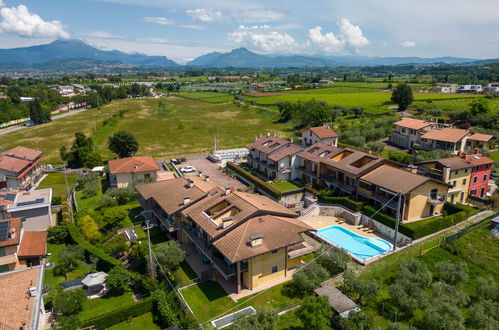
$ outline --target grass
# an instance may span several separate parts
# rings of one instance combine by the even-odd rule
[[[67,195],[66,193],[66,189],[64,173],[49,173],[45,179],[40,183],[37,189],[52,188],[52,195],[62,197],[64,201]],[[68,174],[68,187],[70,191],[74,185],[76,181],[76,175],[72,174]]]
[[[77,315],[80,320],[84,321],[98,316],[104,314],[111,312],[118,309],[123,308],[134,303],[131,292],[127,292],[122,295],[118,296],[111,296],[107,295],[103,297],[94,299],[88,299],[84,301],[82,305],[82,309]]]
[[[494,162],[499,163],[499,149],[497,150],[496,150],[490,153],[489,158],[493,160]]]
[[[216,281],[207,281],[196,285],[192,286],[181,291],[182,294],[195,314],[202,322],[206,322],[216,317],[241,303],[243,303],[231,312],[250,306],[257,307],[268,307],[279,310],[298,302],[301,299],[287,296],[283,291],[285,283],[273,287],[260,294],[255,294],[251,296],[243,298],[236,303],[229,297],[221,286]]]
[[[192,269],[186,261],[184,260],[177,269],[174,273],[174,276],[177,282],[177,285],[180,287],[190,284],[195,279],[198,277],[196,273]]]
[[[98,109],[92,109],[48,123],[0,136],[0,143],[5,149],[20,145],[42,150],[46,163],[60,162],[59,148],[66,144],[66,138],[70,138],[70,144],[76,132],[95,135],[96,139],[96,147],[104,159],[116,158],[107,148],[107,138],[118,130],[126,130],[132,132],[138,140],[139,146],[138,156],[146,155],[161,158],[176,157],[209,152],[213,147],[213,139],[216,134],[219,148],[232,148],[247,145],[259,134],[269,131],[283,137],[292,135],[291,124],[275,123],[275,115],[264,114],[247,107],[238,107],[232,104],[214,104],[172,97],[165,97],[161,99],[144,98],[115,101]],[[103,127],[103,122],[121,109],[126,111],[125,116],[114,124]],[[160,99],[168,110],[160,113],[159,104]]]
[[[81,264],[80,266],[67,274],[67,279],[62,275],[56,274],[54,268],[46,269],[44,273],[44,285],[49,285],[51,288],[62,282],[72,280],[86,276],[90,272],[89,268]],[[47,244],[47,252],[52,254],[49,258],[49,262],[57,264],[57,260],[60,250],[63,248],[64,244]]]
[[[301,187],[289,181],[282,181],[284,182],[280,182],[271,184],[272,186],[273,187],[281,192],[286,192],[298,189]]]
[[[136,317],[124,322],[118,324],[108,329],[113,330],[126,330],[130,329],[159,330],[162,328],[154,323],[152,313],[147,313],[140,316]]]

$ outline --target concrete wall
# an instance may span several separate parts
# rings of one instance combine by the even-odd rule
[[[421,218],[434,216],[436,213],[441,212],[444,203],[435,205],[433,213],[430,213],[431,204],[428,201],[432,189],[438,189],[437,196],[441,196],[447,192],[447,186],[437,183],[433,181],[429,181],[424,184],[420,186],[415,189],[407,196],[409,203],[406,207],[404,213],[404,220],[420,219]]]
[[[248,289],[253,289],[266,282],[276,278],[285,276],[287,254],[285,248],[281,248],[275,253],[268,253],[248,259],[248,271],[243,273],[243,283]],[[277,272],[272,274],[272,267],[277,265]]]
[[[347,220],[347,222],[351,224],[356,225],[360,224],[361,220],[361,214],[359,213],[354,213],[341,206],[333,205],[320,205],[320,208],[319,215],[324,216],[328,216],[341,217]]]
[[[156,171],[149,171],[151,172],[131,173],[120,173],[115,175],[116,179],[116,186],[119,188],[125,188],[134,183],[134,182],[146,180],[146,178],[147,174],[150,178],[156,178]]]
[[[375,225],[377,231],[381,234],[393,240],[395,235],[395,230],[363,214],[362,213],[361,219],[361,223],[364,223],[369,221],[373,224]],[[412,239],[404,235],[399,232],[397,236],[397,242],[399,243],[408,242],[412,242]]]

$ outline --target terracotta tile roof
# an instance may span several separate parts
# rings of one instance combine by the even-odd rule
[[[437,162],[443,166],[448,167],[452,170],[455,170],[469,168],[476,166],[477,165],[472,164],[470,160],[467,160],[456,156],[454,157],[445,158],[441,159],[435,161]]]
[[[273,152],[286,145],[290,143],[289,141],[277,137],[271,136],[263,136],[255,139],[252,144],[248,145],[247,149],[253,150],[257,150],[263,153],[267,154]]]
[[[113,160],[109,160],[108,164],[110,173],[114,174],[123,173],[128,173],[132,172],[135,173],[139,172],[156,171],[161,170],[157,164],[152,157],[129,157],[125,158]]]
[[[493,135],[478,133],[474,133],[467,139],[469,140],[485,142],[487,142],[494,138],[494,136]]]
[[[19,158],[27,160],[34,160],[41,156],[42,152],[38,150],[27,148],[22,146],[18,146],[4,152],[4,153],[13,157]]]
[[[395,122],[394,125],[406,128],[417,130],[427,127],[431,125],[436,125],[436,123],[414,118],[406,117],[402,117],[399,121]]]
[[[18,254],[20,257],[25,256],[42,256],[46,254],[47,232],[45,231],[32,231],[26,232],[25,230],[22,240]]]
[[[290,144],[286,146],[271,154],[268,158],[269,159],[274,161],[278,161],[284,158],[285,157],[290,156],[302,151],[303,149],[302,147],[292,144]]]
[[[136,188],[140,195],[146,200],[153,198],[158,205],[170,216],[186,207],[184,204],[184,197],[189,195],[191,203],[192,203],[206,196],[210,182],[206,182],[202,186],[203,190],[195,184],[190,188],[186,177],[182,177],[174,179],[137,185]],[[211,184],[211,189],[217,189],[216,185]]]
[[[491,159],[485,156],[478,154],[473,154],[471,155],[467,155],[465,156],[467,161],[468,161],[475,166],[483,165],[488,164],[494,164],[494,161]]]
[[[307,148],[302,152],[297,155],[300,157],[309,160],[313,162],[318,163],[326,157],[331,157],[340,153],[345,149],[335,147],[320,143],[315,143]]]
[[[430,178],[420,175],[387,165],[382,165],[361,177],[362,180],[386,189],[396,193],[401,193],[406,194],[422,184],[431,180]]]
[[[0,220],[0,223],[10,222],[9,223],[8,233],[9,232],[7,239],[3,241],[0,241],[0,247],[10,246],[14,245],[18,245],[20,241],[21,231],[21,218],[10,218],[12,219],[8,219]],[[10,233],[13,229],[14,233],[14,237],[11,236]]]
[[[307,131],[307,130],[311,130],[315,135],[321,139],[332,138],[340,136],[328,126],[318,126],[316,127],[311,127],[304,131],[302,133]]]
[[[370,154],[355,150],[349,149],[344,149],[343,152],[350,152],[352,153],[340,160],[336,161],[330,158],[335,157],[333,156],[324,157],[324,159],[320,162],[355,176],[360,175],[370,169],[379,165],[384,162],[389,162],[389,160],[375,156]],[[357,166],[355,162],[361,162],[365,160],[365,163],[361,165]]]
[[[455,143],[459,141],[467,135],[469,131],[464,129],[450,128],[444,128],[442,129],[435,129],[428,132],[421,136],[422,139],[426,139],[439,141]]]
[[[281,248],[299,243],[304,241],[300,234],[313,229],[301,221],[297,219],[266,215],[264,216],[258,216],[250,218],[231,230],[221,237],[214,241],[213,245],[232,263],[266,253]],[[254,247],[250,246],[250,237],[254,235],[263,235],[262,244]]]
[[[25,324],[27,329],[30,328],[30,324],[33,312],[34,304],[38,297],[30,297],[29,290],[32,287],[37,287],[38,281],[41,274],[39,267],[33,267],[11,272],[0,273],[0,324],[4,327],[1,329],[22,329]]]
[[[0,155],[0,170],[4,170],[10,172],[18,173],[21,172],[31,164],[31,162],[27,160],[20,159],[5,155]]]

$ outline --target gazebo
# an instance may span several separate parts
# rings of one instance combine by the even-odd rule
[[[341,317],[347,318],[352,311],[360,311],[355,302],[350,299],[334,286],[325,285],[313,291],[319,296],[323,296],[327,298],[329,303],[333,310],[337,312]]]
[[[106,290],[105,285],[105,281],[108,275],[104,272],[97,272],[95,273],[91,273],[86,276],[81,282],[87,292],[87,296],[96,296],[94,295],[100,296],[104,295]]]

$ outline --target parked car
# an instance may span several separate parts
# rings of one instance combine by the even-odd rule
[[[196,172],[196,168],[193,166],[187,166],[183,168],[182,167],[181,172],[186,173]]]
[[[182,164],[181,163],[180,159],[171,159],[171,163],[175,164],[176,165]]]

